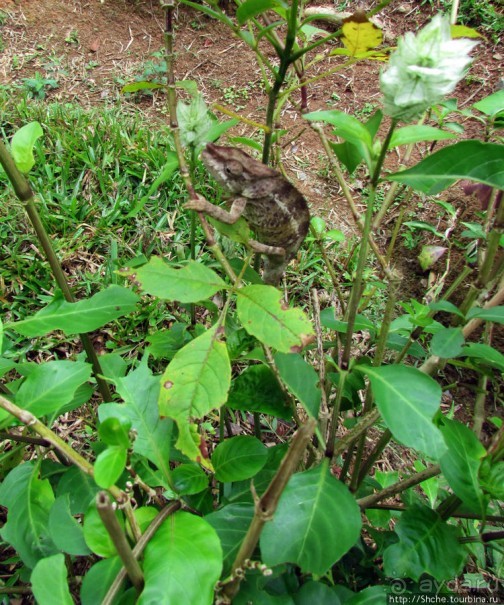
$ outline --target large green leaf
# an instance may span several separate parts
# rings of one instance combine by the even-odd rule
[[[485,143],[475,140],[466,140],[441,149],[420,162],[412,168],[398,172],[388,176],[389,180],[397,181],[430,195],[438,193],[451,185],[459,179],[465,179],[477,181],[498,189],[504,189],[504,146],[492,143]]]
[[[33,568],[39,560],[56,553],[57,549],[50,538],[48,523],[50,510],[54,502],[54,495],[48,479],[40,480],[38,476],[38,465],[28,462],[18,466],[9,473],[0,487],[0,504],[8,509],[7,521],[3,526],[0,532],[3,540],[11,544],[27,567]]]
[[[56,603],[59,605],[73,605],[74,602],[69,590],[67,578],[67,570],[64,555],[60,553],[40,560],[36,565],[32,572],[30,579],[34,596],[38,605],[53,605]]]
[[[216,447],[212,456],[212,463],[215,470],[215,476],[218,481],[225,482],[241,481],[252,477],[263,468],[268,458],[267,449],[256,437],[241,435],[224,440]]]
[[[144,292],[162,299],[184,303],[194,303],[212,296],[220,290],[226,287],[225,283],[214,271],[197,261],[190,261],[179,269],[173,268],[157,256],[153,256],[146,265],[133,269],[120,271],[122,275],[129,276],[134,282],[139,284]]]
[[[384,550],[384,567],[386,575],[393,578],[403,578],[407,577],[417,581],[424,574],[429,574],[439,581],[448,580],[458,576],[462,568],[465,558],[465,552],[458,540],[459,534],[458,528],[443,521],[436,512],[424,506],[415,505],[402,513],[401,517],[395,528],[399,541]]]
[[[215,583],[219,579],[222,568],[222,550],[218,535],[210,524],[203,519],[186,512],[177,512],[163,523],[145,548],[144,565],[145,586],[137,605],[170,605],[174,604],[211,605],[213,601]]]
[[[223,551],[224,561],[224,574],[229,573],[239,548],[247,532],[249,526],[254,514],[254,506],[250,503],[233,503],[226,506],[221,509],[206,516],[205,519],[215,530],[219,537]]]
[[[159,411],[161,415],[173,419],[177,424],[179,432],[176,447],[191,459],[212,468],[209,461],[203,456],[199,448],[199,437],[195,432],[190,418],[201,418],[213,409],[221,406],[226,401],[231,379],[231,369],[226,345],[218,339],[217,328],[213,327],[178,351],[162,376],[159,403]]]
[[[54,360],[33,367],[19,389],[16,395],[16,404],[20,407],[29,411],[36,416],[49,415],[55,413],[63,406],[72,400],[78,387],[88,380],[91,376],[92,368],[90,364],[83,362],[76,362],[68,360]]]
[[[319,466],[308,471],[293,475],[283,493],[272,521],[266,524],[260,538],[261,555],[265,563],[270,566],[288,562],[297,564],[304,573],[323,574],[349,550],[358,539],[361,527],[361,517],[358,505],[346,486],[331,475],[327,460]]]
[[[127,460],[127,449],[120,446],[109,446],[98,455],[94,465],[94,478],[97,484],[104,489],[108,489],[118,480],[125,468]]]
[[[55,296],[49,305],[32,316],[24,320],[7,324],[9,328],[27,337],[34,337],[44,335],[54,330],[61,330],[67,335],[89,332],[97,329],[109,322],[133,311],[139,298],[135,293],[128,289],[115,285],[111,285],[106,289],[97,293],[90,298],[73,303],[66,302],[60,293]]]
[[[70,495],[67,493],[56,499],[50,511],[49,518],[49,530],[53,541],[58,548],[64,552],[73,555],[89,555],[90,551],[85,542],[82,527],[72,515],[70,508]]]
[[[496,306],[489,308],[483,308],[475,307],[471,308],[467,314],[467,319],[478,318],[484,319],[485,321],[489,321],[501,324],[504,324],[504,306]]]
[[[236,12],[236,16],[239,24],[243,25],[246,21],[251,19],[266,11],[281,5],[280,0],[246,0],[241,4],[240,4]]]
[[[459,355],[462,350],[465,341],[462,330],[461,328],[453,327],[447,327],[434,334],[431,343],[431,354],[443,358],[450,358]]]
[[[489,345],[482,343],[470,343],[463,347],[458,357],[466,357],[477,360],[481,364],[496,368],[503,372],[504,372],[504,355],[499,351]]]
[[[94,481],[90,476],[73,465],[65,472],[59,481],[56,490],[56,495],[58,499],[62,496],[68,495],[69,501],[70,511],[72,515],[81,514],[85,513],[88,507],[95,497],[99,490]]]
[[[261,364],[257,364],[249,367],[233,381],[227,404],[232,408],[252,412],[258,412],[276,416],[288,420],[292,418],[292,410],[288,403],[275,375],[268,366]]]
[[[321,392],[318,385],[319,381],[319,377],[313,366],[306,362],[302,356],[298,354],[292,354],[278,353],[274,356],[274,360],[282,380],[286,385],[291,393],[295,395],[309,415],[314,418],[318,417],[321,398]]]
[[[364,124],[360,122],[357,118],[345,112],[337,110],[325,110],[304,114],[303,117],[311,121],[320,121],[328,123],[335,126],[335,134],[342,137],[347,141],[356,145],[363,143],[367,148],[371,149],[373,143],[371,134]]]
[[[331,587],[321,582],[315,581],[306,582],[297,593],[293,595],[295,605],[340,605],[342,602]]]
[[[172,472],[173,489],[180,495],[191,495],[200,493],[207,488],[209,480],[208,475],[202,470],[200,466],[192,463],[178,465]]]
[[[102,404],[98,409],[99,418],[101,422],[113,417],[128,419],[136,433],[136,437],[133,446],[133,451],[147,458],[157,466],[167,481],[170,474],[169,462],[170,458],[171,436],[173,424],[170,419],[161,419],[159,415],[158,402],[160,387],[159,377],[153,375],[147,364],[148,359],[145,355],[138,368],[132,371],[125,378],[119,378],[114,381],[118,392],[124,402],[123,404],[113,403]]]
[[[244,329],[263,343],[285,353],[298,352],[312,340],[314,333],[311,323],[300,309],[286,307],[281,294],[277,289],[271,286],[257,285],[251,285],[238,289],[237,312]]]
[[[448,448],[447,452],[441,457],[440,464],[443,474],[456,495],[463,501],[466,506],[480,515],[484,515],[487,503],[487,499],[482,492],[479,482],[478,475],[482,459],[486,456],[486,451],[475,435],[469,428],[457,421],[443,418],[440,428]]]
[[[490,116],[494,116],[501,111],[504,111],[504,90],[501,89],[494,93],[484,98],[473,105],[477,109],[483,113]]]
[[[355,368],[369,376],[377,406],[386,424],[396,439],[405,445],[423,452],[435,459],[439,459],[447,449],[439,429],[432,423],[432,418],[439,408],[442,393],[439,384],[429,376],[412,367],[401,365],[382,366],[378,368],[363,365]]]

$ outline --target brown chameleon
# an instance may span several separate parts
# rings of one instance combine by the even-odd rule
[[[308,232],[310,217],[306,201],[299,191],[277,171],[252,158],[246,153],[236,148],[221,146],[209,143],[202,153],[202,161],[212,176],[232,195],[230,212],[210,203],[202,197],[191,200],[185,204],[185,208],[204,213],[226,224],[233,224],[242,216],[246,219],[258,240],[248,240],[249,247],[256,252],[266,255],[265,267],[263,277],[265,283],[274,285],[278,283],[287,265],[294,257]]]

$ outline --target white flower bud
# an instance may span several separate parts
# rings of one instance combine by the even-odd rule
[[[477,43],[472,40],[451,38],[449,21],[447,17],[439,14],[416,35],[410,32],[399,40],[397,49],[391,56],[387,69],[380,74],[381,90],[384,96],[384,113],[399,120],[410,121],[434,104],[440,102],[444,96],[452,92],[460,80],[464,77],[466,69],[473,59],[468,55]]]

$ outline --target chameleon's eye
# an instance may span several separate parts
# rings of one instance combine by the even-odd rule
[[[240,162],[234,161],[228,161],[225,166],[225,173],[231,176],[237,176],[241,175],[243,171],[243,167]]]

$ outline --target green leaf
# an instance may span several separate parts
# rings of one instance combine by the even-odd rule
[[[9,473],[0,487],[0,504],[8,509],[7,521],[1,529],[1,537],[13,547],[27,566],[33,568],[39,560],[54,554],[57,550],[50,538],[48,527],[49,512],[54,502],[53,491],[48,479],[40,480],[38,476],[38,465],[28,462],[18,466]]]
[[[192,460],[211,468],[207,459],[203,457],[199,448],[199,436],[195,435],[190,418],[201,418],[213,409],[221,406],[226,401],[231,379],[231,369],[226,345],[218,340],[217,330],[215,326],[189,343],[176,354],[162,376],[159,403],[159,411],[161,415],[174,419],[180,432],[175,446]]]
[[[128,93],[132,93],[145,90],[154,90],[162,88],[166,88],[166,84],[162,84],[154,82],[148,81],[141,81],[139,82],[134,82],[124,85],[121,90],[122,94]]]
[[[316,581],[307,581],[297,593],[293,595],[295,605],[339,605],[343,602],[338,597],[333,589],[326,584]]]
[[[20,407],[29,411],[38,417],[55,413],[64,405],[72,400],[78,387],[91,378],[92,366],[84,362],[76,362],[68,360],[54,360],[34,367],[19,389],[16,395],[16,404]]]
[[[105,422],[107,418],[116,417],[120,419],[128,419],[136,433],[136,437],[133,443],[133,451],[137,454],[144,456],[160,470],[164,478],[165,482],[169,482],[170,472],[170,451],[172,441],[171,437],[173,425],[172,420],[160,418],[158,406],[160,387],[159,375],[154,377],[147,364],[149,358],[145,355],[138,368],[130,372],[126,377],[114,380],[116,388],[124,403],[110,403],[99,405],[98,412],[100,421]]]
[[[472,106],[484,114],[490,116],[494,116],[501,111],[504,111],[504,90],[500,90],[484,98]]]
[[[492,143],[485,143],[475,140],[466,140],[441,149],[420,162],[412,168],[398,172],[388,176],[389,180],[400,182],[429,195],[433,195],[447,188],[459,179],[465,179],[477,181],[498,189],[504,189],[504,146]]]
[[[203,519],[186,512],[177,512],[163,523],[146,546],[144,558],[145,587],[138,600],[138,605],[170,604],[212,605],[215,585],[220,576],[222,565],[222,551],[218,535],[210,524]]]
[[[212,456],[212,461],[215,471],[215,476],[218,481],[225,482],[231,482],[244,480],[252,477],[263,468],[268,458],[267,449],[259,440],[254,437],[241,435],[227,439],[222,442],[216,447]]]
[[[452,327],[450,328],[444,328],[432,336],[431,345],[431,354],[445,359],[455,357],[460,354],[465,341],[463,333],[461,328]]]
[[[289,405],[285,395],[280,386],[277,379],[269,367],[261,364],[249,366],[249,367],[233,381],[229,395],[227,405],[234,409],[267,414],[288,420],[292,419],[292,410]]]
[[[282,380],[288,388],[291,393],[298,399],[307,413],[314,418],[318,418],[321,398],[321,392],[319,386],[319,377],[315,369],[298,354],[293,354],[277,353],[274,357],[275,364]]]
[[[127,459],[127,449],[121,446],[110,446],[100,453],[97,458],[94,465],[94,477],[96,484],[103,488],[107,489],[113,485],[118,480],[125,468]]]
[[[221,509],[206,516],[205,519],[215,530],[219,537],[223,551],[224,561],[224,568],[223,573],[228,574],[251,522],[254,514],[254,505],[247,503],[233,503],[225,506]]]
[[[335,318],[334,310],[332,307],[328,307],[321,312],[321,322],[323,326],[340,333],[346,333],[347,331],[348,322],[343,321]],[[377,333],[377,328],[369,319],[362,315],[357,314],[355,319],[354,332],[361,331],[368,331],[373,335]]]
[[[394,131],[389,145],[389,149],[402,145],[425,141],[435,141],[456,138],[456,135],[431,126],[421,125],[412,125],[399,128]]]
[[[116,285],[111,285],[106,289],[94,295],[88,299],[73,303],[66,302],[61,295],[57,295],[49,305],[32,316],[24,320],[8,324],[9,328],[27,337],[34,337],[44,335],[54,330],[61,330],[67,335],[89,332],[97,329],[109,322],[133,311],[139,297],[130,290]]]
[[[198,465],[190,463],[192,464],[181,464],[172,471],[172,476],[173,488],[179,495],[191,495],[200,493],[207,488],[209,479],[203,470]]]
[[[242,25],[247,21],[268,10],[281,6],[281,3],[277,0],[245,0],[238,8],[236,12],[236,16],[239,24]]]
[[[262,558],[268,566],[289,562],[299,566],[303,573],[323,574],[353,546],[359,537],[362,523],[359,507],[346,486],[331,475],[328,466],[328,461],[324,461],[321,465],[304,472],[293,475],[281,496],[276,512],[272,521],[266,524],[260,538],[260,543]]]
[[[102,602],[109,589],[122,567],[122,561],[117,555],[108,559],[100,560],[91,567],[85,575],[83,579],[80,595],[82,605],[96,605]]]
[[[474,307],[469,310],[467,314],[467,319],[480,318],[486,321],[490,321],[495,323],[504,324],[504,306],[495,306],[497,307],[486,308],[482,308]]]
[[[458,316],[463,318],[464,314],[452,303],[448,301],[440,301],[434,302],[428,305],[431,310],[436,311],[441,311],[454,314]]]
[[[372,138],[370,133],[366,126],[353,116],[342,111],[334,110],[324,110],[306,114],[302,117],[311,121],[320,121],[328,123],[335,126],[335,134],[342,137],[347,141],[356,145],[363,144],[370,150],[373,144]]]
[[[147,340],[149,343],[149,351],[155,359],[164,359],[171,360],[177,351],[182,348],[185,344],[191,340],[191,336],[188,332],[188,324],[182,323],[174,323],[169,329],[165,330],[164,329],[147,336]]]
[[[190,261],[179,269],[175,269],[158,257],[153,255],[148,263],[140,267],[129,270],[122,270],[119,274],[129,277],[147,293],[162,299],[184,303],[194,303],[212,296],[221,289],[226,288],[225,282],[213,271],[200,262]]]
[[[387,587],[378,585],[376,586],[371,586],[359,592],[344,602],[345,605],[388,605],[390,601],[390,589]]]
[[[55,545],[61,550],[71,555],[81,556],[91,554],[85,542],[82,527],[72,515],[70,508],[70,495],[67,493],[56,499],[50,511],[49,518],[49,529],[51,537]]]
[[[371,383],[377,406],[387,426],[397,440],[405,445],[423,452],[435,459],[439,459],[447,449],[439,429],[432,423],[432,418],[439,408],[442,393],[439,384],[429,376],[412,367],[401,365],[392,365],[377,368],[368,366],[359,366],[355,369],[367,374]]]
[[[59,498],[65,495],[69,496],[70,511],[72,515],[81,514],[85,513],[91,503],[94,499],[99,490],[94,481],[88,474],[73,466],[68,469],[61,478],[56,488],[56,496]]]
[[[247,332],[257,338],[263,343],[285,353],[298,352],[312,340],[314,333],[311,323],[303,312],[297,308],[286,308],[280,292],[272,286],[252,285],[238,289],[237,310],[239,318]]]
[[[208,216],[208,220],[217,230],[221,234],[235,242],[247,245],[251,237],[251,230],[246,220],[242,216],[234,224],[226,224]]]
[[[59,605],[73,605],[74,602],[69,590],[67,578],[67,570],[64,555],[60,553],[41,560],[35,566],[31,574],[30,579],[32,591],[38,605],[54,605],[56,602]]]
[[[504,499],[504,461],[495,461],[490,458],[486,458],[482,463],[479,474],[479,479],[480,487],[493,498],[501,500]]]
[[[86,512],[84,520],[83,530],[85,542],[91,551],[101,557],[107,558],[115,556],[117,552],[110,536],[104,526],[94,502],[93,502]],[[121,511],[117,510],[115,514],[121,528],[124,532],[124,522]]]
[[[115,446],[120,446],[127,449],[130,445],[130,441],[129,432],[131,428],[131,420],[117,417],[108,417],[100,425],[98,429],[98,433],[101,441],[108,445]]]
[[[395,528],[399,541],[384,550],[384,569],[387,576],[394,578],[410,578],[416,581],[424,574],[429,574],[439,581],[448,580],[458,576],[462,568],[465,558],[465,552],[463,546],[458,542],[459,532],[458,528],[444,522],[436,512],[424,506],[414,505],[402,513],[400,519]]]
[[[456,495],[462,500],[467,507],[481,515],[485,514],[487,500],[482,491],[479,484],[478,475],[482,459],[486,456],[486,451],[475,435],[469,428],[457,421],[443,418],[440,428],[446,443],[448,450],[440,459],[440,464],[443,474]]]
[[[20,128],[14,135],[11,141],[11,148],[12,156],[18,169],[23,173],[28,173],[36,162],[33,153],[33,148],[38,138],[43,137],[43,131],[39,122],[34,121],[27,124]]]
[[[497,368],[504,373],[504,355],[492,347],[482,343],[470,343],[462,348],[459,357],[468,357],[477,360],[484,365]]]

